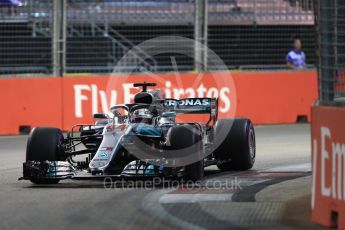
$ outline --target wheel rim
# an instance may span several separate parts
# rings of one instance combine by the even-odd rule
[[[251,159],[254,159],[255,157],[255,136],[253,128],[250,128],[249,135],[249,151]]]

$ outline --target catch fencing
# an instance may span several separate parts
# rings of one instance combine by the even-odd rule
[[[316,43],[314,25],[314,11],[313,1],[309,0],[149,0],[49,0],[45,1],[33,0],[21,0],[16,4],[0,4],[0,74],[10,76],[27,74],[58,75],[68,73],[110,74],[116,65],[118,72],[138,72],[149,71],[153,72],[186,71],[212,71],[207,64],[209,60],[206,51],[200,50],[195,46],[189,48],[194,57],[173,53],[163,53],[155,56],[142,54],[137,61],[120,62],[122,66],[117,66],[122,57],[139,44],[150,39],[162,36],[179,36],[193,39],[206,45],[219,56],[230,70],[273,70],[286,68],[285,56],[291,48],[294,36],[301,36],[308,63],[312,68],[316,59],[315,51]],[[195,62],[196,56],[202,57],[203,63],[199,66]]]

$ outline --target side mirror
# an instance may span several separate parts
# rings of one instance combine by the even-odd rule
[[[93,118],[100,119],[107,119],[110,117],[106,114],[100,114],[96,113],[98,114],[93,114]]]

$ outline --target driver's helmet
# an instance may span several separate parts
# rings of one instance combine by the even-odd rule
[[[133,117],[133,118],[135,122],[146,123],[151,124],[152,122],[153,115],[152,114],[149,110],[144,108],[145,109],[139,109],[135,111],[134,110]]]

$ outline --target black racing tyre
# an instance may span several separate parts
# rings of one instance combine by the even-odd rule
[[[179,151],[183,154],[190,154],[190,150],[194,152],[193,154],[201,154],[202,146],[201,131],[194,126],[185,124],[187,125],[181,125],[170,128],[168,132],[168,139],[171,146],[173,150]],[[204,169],[203,158],[201,160],[186,166],[185,167],[185,172],[184,179],[188,180],[195,181],[202,179],[204,174]]]
[[[204,175],[204,161],[202,160],[189,165],[185,166],[185,175],[184,179],[192,181],[194,181],[194,182],[202,179]]]
[[[256,155],[255,132],[252,123],[249,119],[241,118],[236,118],[234,119],[221,119],[217,121],[216,128],[216,140],[221,141],[221,143],[216,143],[218,146],[214,152],[216,158],[220,163],[216,166],[223,171],[236,170],[247,170],[252,168],[254,164]]]
[[[47,127],[38,127],[33,129],[30,134],[28,139],[27,146],[26,157],[26,161],[61,161],[65,160],[62,147],[61,149],[61,144],[64,140],[63,134],[60,129]],[[38,178],[30,180],[36,184],[54,184],[59,182],[59,179],[41,179]]]

